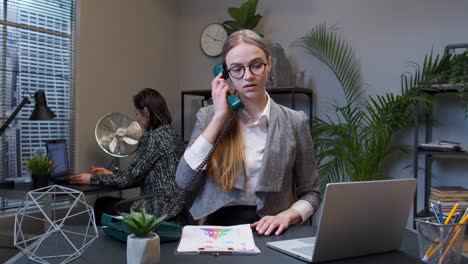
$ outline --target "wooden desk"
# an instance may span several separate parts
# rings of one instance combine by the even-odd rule
[[[182,255],[175,252],[179,243],[169,243],[161,245],[161,263],[224,263],[260,264],[267,263],[299,263],[304,264],[304,262],[266,247],[266,243],[270,241],[288,239],[311,236],[315,233],[315,228],[308,226],[301,226],[299,227],[291,227],[287,232],[280,236],[263,237],[263,236],[254,235],[256,244],[261,251],[259,255],[222,255],[218,256],[208,255]],[[396,251],[385,253],[329,262],[326,263],[358,264],[394,264],[419,263],[419,254],[416,234],[412,231],[406,230],[400,251]],[[126,263],[126,244],[106,236],[101,233],[99,237],[84,253],[81,257],[71,263]],[[20,253],[5,263],[30,263],[28,258]],[[465,258],[462,263],[467,263]],[[340,244],[340,241],[335,242]]]

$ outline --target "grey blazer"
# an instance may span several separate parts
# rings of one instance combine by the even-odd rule
[[[277,214],[289,208],[296,199],[308,201],[316,212],[321,200],[318,188],[317,170],[315,162],[313,144],[306,115],[302,112],[298,112],[277,104],[271,99],[270,114],[265,151],[262,163],[262,171],[259,177],[255,192],[260,201],[257,205],[257,213],[261,216]],[[179,187],[195,192],[196,196],[190,211],[194,219],[198,220],[214,212],[225,205],[244,196],[246,180],[245,172],[237,177],[234,187],[228,193],[222,190],[205,171],[190,184],[190,178],[194,175],[194,171],[182,157],[178,166],[176,174],[176,182]],[[214,109],[212,105],[200,109],[197,114],[197,120],[191,137],[190,146],[205,129],[214,115]]]

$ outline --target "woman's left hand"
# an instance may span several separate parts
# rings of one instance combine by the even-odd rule
[[[258,233],[258,234],[268,236],[274,231],[276,230],[275,235],[279,235],[285,231],[288,227],[297,223],[300,222],[301,218],[300,214],[296,210],[292,209],[289,209],[285,211],[278,214],[274,216],[265,216],[258,221],[250,225],[253,229],[254,227]]]
[[[71,184],[90,184],[91,173],[82,173],[80,174],[74,175],[69,177],[68,182]]]

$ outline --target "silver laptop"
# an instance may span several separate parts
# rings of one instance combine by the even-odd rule
[[[330,183],[326,187],[323,209],[319,223],[316,237],[312,237],[272,242],[268,242],[266,246],[308,262],[319,262],[391,251],[399,248],[412,204],[417,184],[415,179],[403,179],[401,180],[390,180],[359,182]]]

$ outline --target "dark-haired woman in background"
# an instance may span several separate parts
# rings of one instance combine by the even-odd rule
[[[147,212],[157,215],[164,214],[166,209],[173,208],[169,214],[167,220],[181,224],[185,223],[184,203],[174,204],[176,197],[183,191],[175,184],[175,172],[180,159],[184,152],[185,148],[183,141],[171,124],[171,117],[166,102],[160,93],[150,88],[145,88],[135,95],[133,99],[137,121],[145,132],[139,141],[135,157],[127,169],[115,174],[103,168],[96,168],[90,173],[82,173],[70,177],[70,184],[82,184],[103,185],[121,188],[140,187],[142,196],[152,194],[161,193],[161,197],[156,197],[134,201],[130,209],[137,210],[144,207]],[[101,197],[96,200],[95,209],[96,223],[100,225],[101,213],[116,214],[114,206],[121,199],[112,197]]]

